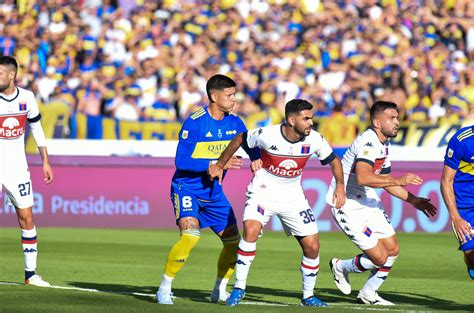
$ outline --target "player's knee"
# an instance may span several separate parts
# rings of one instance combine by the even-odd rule
[[[388,256],[390,256],[394,257],[399,255],[400,249],[399,245],[395,245],[395,246],[391,248],[388,254]]]
[[[305,247],[303,247],[303,252],[304,256],[309,257],[307,258],[315,259],[318,257],[319,253],[319,245],[317,244],[313,245],[312,245]]]
[[[379,253],[379,254],[371,256],[370,259],[376,266],[382,266],[386,263],[388,258],[388,254],[386,253]]]
[[[27,215],[25,216],[19,216],[19,218],[18,218],[21,229],[29,230],[34,228],[33,216],[31,215]]]
[[[250,242],[256,242],[261,232],[262,226],[258,221],[249,220],[244,222],[244,228],[243,237],[245,241]]]

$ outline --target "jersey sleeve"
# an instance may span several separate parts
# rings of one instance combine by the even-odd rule
[[[257,148],[255,147],[261,148],[263,131],[263,128],[259,128],[257,129],[253,129],[248,131],[246,137],[246,142],[249,148]]]
[[[243,141],[241,146],[245,152],[246,152],[249,157],[251,161],[253,161],[260,158],[260,149],[257,147],[249,147],[247,140],[248,134],[246,126],[240,118],[238,118],[237,127],[237,133],[243,133]]]
[[[195,121],[191,119],[187,119],[183,124],[181,131],[179,133],[179,140],[177,149],[176,153],[175,162],[177,169],[196,172],[200,172],[207,171],[209,164],[209,160],[205,159],[199,159],[191,158],[197,143],[199,134],[198,131],[198,126]]]
[[[460,163],[462,159],[463,152],[462,147],[456,136],[453,136],[448,143],[444,159],[444,164],[455,170],[458,170]]]
[[[354,163],[360,162],[364,162],[370,164],[368,165],[374,166],[378,155],[378,151],[373,143],[369,141],[361,141],[357,147],[356,145],[355,154],[355,161]]]
[[[333,150],[329,144],[326,140],[320,133],[316,132],[316,136],[317,140],[316,146],[317,148],[314,153],[319,159],[322,165],[326,165],[336,158],[336,156],[333,151]]]
[[[28,107],[27,119],[29,123],[33,123],[38,122],[41,118],[41,116],[39,110],[38,104],[33,94],[34,93],[29,92],[28,95],[28,99],[29,97],[27,104],[29,108]]]

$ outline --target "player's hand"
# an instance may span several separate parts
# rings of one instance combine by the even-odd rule
[[[257,159],[251,162],[251,169],[253,173],[254,173],[261,169],[263,164],[262,160],[261,159]]]
[[[345,193],[344,184],[336,184],[336,188],[334,193],[333,196],[332,202],[337,210],[338,209],[339,209],[344,206],[344,205],[346,201],[346,197]]]
[[[240,169],[243,164],[243,162],[242,157],[238,156],[232,156],[232,157],[227,163],[224,167],[224,170],[233,169]]]
[[[408,173],[399,178],[399,184],[400,186],[415,185],[420,185],[423,183],[423,179],[417,175],[416,174]]]
[[[43,164],[43,166],[44,180],[46,184],[50,184],[53,180],[54,178],[54,174],[51,166],[48,161]]]
[[[417,209],[423,212],[428,218],[431,217],[435,216],[437,212],[437,208],[432,204],[430,203],[431,199],[429,199],[421,197],[416,197],[412,200],[411,204]]]
[[[471,225],[461,217],[456,217],[458,218],[453,219],[454,228],[456,232],[458,238],[463,242],[470,240],[473,238],[474,234],[473,234]]]
[[[210,163],[208,170],[208,174],[211,181],[212,181],[216,178],[218,178],[219,185],[220,184],[222,183],[223,169],[218,163]]]

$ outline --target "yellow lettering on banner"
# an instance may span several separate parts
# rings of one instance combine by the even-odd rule
[[[143,126],[142,128],[143,123],[141,122],[129,121],[119,121],[119,135],[120,135],[119,139],[126,140],[140,139],[142,131]]]
[[[55,134],[55,130],[60,129],[62,134],[59,134],[62,138],[65,133],[65,129],[68,127],[69,117],[69,109],[68,105],[62,102],[58,101],[59,102],[51,102],[41,107],[41,122],[46,138],[52,138]],[[25,150],[27,154],[34,154],[38,153],[37,147],[33,137],[31,135],[27,138]]]
[[[108,118],[103,118],[102,121],[103,133],[102,135],[103,139],[111,140],[115,140],[117,139],[116,128],[116,123],[119,122],[114,119]]]
[[[227,140],[225,141],[221,141],[201,142],[197,143],[192,155],[192,158],[199,159],[217,159],[225,149],[231,141]]]
[[[76,115],[77,133],[77,139],[86,139],[87,137],[87,117],[85,114],[81,113],[77,113]]]

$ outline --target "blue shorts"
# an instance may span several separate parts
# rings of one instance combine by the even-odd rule
[[[461,217],[466,221],[471,224],[471,225],[474,229],[474,208],[470,208],[472,209],[458,209],[458,211]],[[463,243],[460,242],[462,241],[458,239],[460,243],[459,250],[466,251],[470,250],[474,250],[474,238],[470,240]],[[457,236],[456,232],[454,231],[456,235]]]
[[[230,203],[222,191],[211,199],[201,199],[194,193],[191,191],[171,187],[171,199],[173,203],[177,224],[179,219],[185,217],[193,217],[199,220],[200,228],[210,227],[216,234],[224,230],[228,227],[237,223],[234,212]]]

